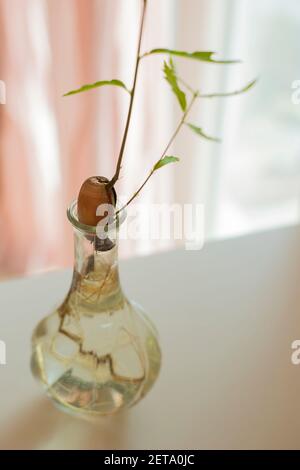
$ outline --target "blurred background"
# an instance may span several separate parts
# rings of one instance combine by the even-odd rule
[[[98,80],[117,78],[131,86],[141,6],[140,0],[0,0],[0,78],[6,85],[6,103],[0,106],[0,278],[47,270],[71,264],[73,251],[72,232],[65,215],[68,204],[75,198],[84,179],[92,175],[112,176],[119,150],[129,98],[121,89],[109,87],[63,98],[64,92]],[[231,98],[199,100],[190,120],[210,134],[222,138],[221,144],[204,141],[186,129],[181,132],[172,153],[181,156],[181,162],[157,172],[140,196],[140,203],[205,203],[205,235],[207,239],[229,237],[299,222],[300,156],[300,107],[292,99],[294,81],[300,78],[300,0],[149,0],[142,51],[163,47],[187,50],[214,50],[221,58],[232,59],[241,58],[244,63],[236,65],[214,65],[179,59],[175,62],[184,79],[203,93],[223,92],[238,89],[253,78],[259,77],[259,82],[249,93]],[[117,186],[119,195],[126,200],[135,191],[159,156],[180,116],[180,111],[162,74],[163,56],[150,56],[142,61],[132,124],[123,165],[122,177]],[[122,242],[121,256],[132,256],[175,247],[175,241],[152,241]]]

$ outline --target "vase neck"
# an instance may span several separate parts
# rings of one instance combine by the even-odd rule
[[[118,245],[117,240],[113,240],[109,237],[104,240],[99,239],[96,235],[85,233],[74,228],[74,246],[75,250],[74,255],[74,269],[84,278],[89,276],[91,272],[96,273],[100,271],[101,272],[106,269],[112,269],[110,268],[118,269]]]
[[[81,307],[82,311],[100,311],[118,308],[125,301],[120,285],[118,267],[118,247],[117,240],[113,240],[109,237],[104,240],[100,240],[97,236],[74,229],[75,258],[74,262],[73,281],[68,297],[68,302],[76,303],[77,307]]]

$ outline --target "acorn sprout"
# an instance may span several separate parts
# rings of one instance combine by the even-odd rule
[[[116,204],[116,193],[114,188],[108,185],[109,181],[106,177],[100,176],[93,176],[84,181],[81,187],[78,198],[77,204],[78,218],[81,223],[92,226],[96,226],[98,222],[106,216],[106,214],[102,215],[96,215],[97,208],[102,204],[109,204],[115,206]]]

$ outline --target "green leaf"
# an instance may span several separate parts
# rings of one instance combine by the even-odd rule
[[[143,57],[154,54],[169,54],[169,55],[182,57],[196,60],[206,62],[220,64],[228,64],[239,63],[239,60],[217,60],[213,58],[216,52],[208,51],[199,51],[191,52],[181,51],[170,49],[160,48],[156,48],[144,54]]]
[[[187,126],[198,135],[206,139],[207,140],[216,142],[220,142],[222,141],[218,138],[213,137],[206,134],[202,129],[202,128],[196,126],[190,123],[186,123]]]
[[[198,97],[201,98],[207,98],[224,97],[228,97],[238,95],[244,93],[248,91],[257,83],[258,79],[255,79],[253,80],[247,84],[242,88],[238,90],[231,92],[223,93],[203,94],[199,94]]]
[[[156,163],[153,168],[153,171],[155,171],[164,166],[171,163],[178,162],[179,160],[179,158],[174,156],[165,156]]]
[[[178,84],[178,79],[176,73],[175,67],[172,60],[170,58],[169,65],[165,62],[164,63],[164,69],[165,78],[170,85],[173,92],[176,96],[183,112],[186,110],[186,97],[185,93],[181,90]]]
[[[87,91],[104,86],[109,85],[117,86],[122,88],[126,90],[129,94],[130,92],[122,81],[115,79],[112,80],[109,80],[99,81],[92,84],[87,84],[77,89],[68,92],[63,95],[63,96],[67,96]]]

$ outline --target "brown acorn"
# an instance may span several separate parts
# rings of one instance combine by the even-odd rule
[[[78,218],[81,223],[92,226],[96,226],[97,224],[105,215],[97,216],[96,213],[98,207],[102,204],[109,204],[115,206],[116,204],[116,193],[113,187],[112,188],[108,187],[109,180],[102,176],[93,176],[84,181],[81,187],[78,198],[77,204]]]

